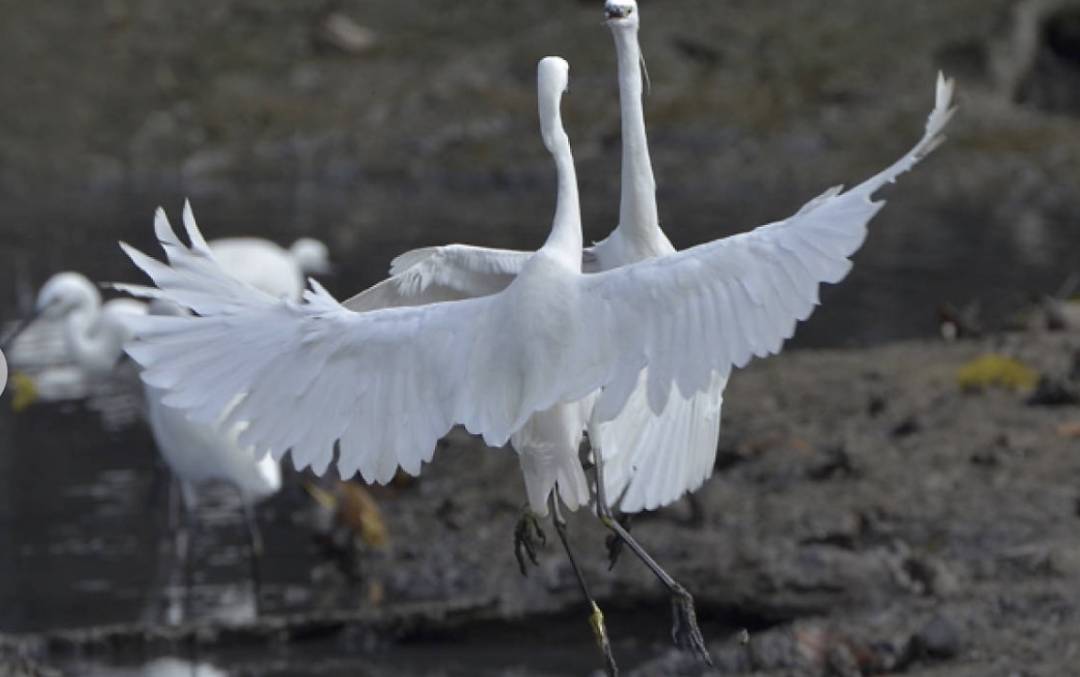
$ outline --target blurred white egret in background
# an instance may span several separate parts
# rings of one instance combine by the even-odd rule
[[[820,283],[838,283],[852,267],[849,258],[865,240],[866,225],[882,206],[872,196],[934,149],[951,114],[952,84],[941,78],[924,137],[892,166],[846,193],[835,187],[809,202],[792,217],[741,234],[598,273],[582,274],[582,238],[569,152],[556,154],[560,177],[560,200],[551,234],[541,249],[527,256],[508,287],[481,298],[356,313],[338,303],[316,282],[300,304],[276,299],[236,280],[220,267],[188,212],[184,216],[191,247],[182,244],[160,211],[155,229],[170,263],[166,266],[124,244],[125,250],[159,287],[128,289],[134,293],[169,300],[196,312],[196,317],[144,317],[133,320],[139,339],[128,346],[148,383],[169,391],[164,403],[188,410],[198,419],[212,423],[233,402],[225,423],[247,421],[241,440],[279,458],[290,449],[297,464],[326,470],[338,441],[337,469],[346,477],[359,472],[368,480],[388,482],[399,467],[416,475],[448,428],[458,422],[493,446],[503,446],[535,414],[597,393],[589,424],[596,452],[598,503],[606,514],[601,425],[616,418],[643,380],[645,400],[653,414],[661,414],[674,392],[685,399],[709,390],[753,357],[774,354],[814,308]],[[561,139],[544,130],[548,146]]]
[[[300,299],[308,275],[326,274],[332,271],[327,246],[321,241],[311,238],[300,238],[287,249],[265,239],[250,237],[237,237],[213,240],[208,244],[223,268],[257,288],[277,297]]]
[[[281,486],[280,467],[271,457],[256,458],[252,447],[237,445],[238,424],[222,433],[217,426],[190,421],[183,411],[162,406],[160,391],[143,383],[145,414],[158,450],[180,485],[186,523],[189,527],[194,525],[193,515],[198,505],[198,486],[213,481],[226,482],[238,490],[250,541],[251,566],[257,594],[259,558],[262,546],[253,510],[254,504],[275,493]],[[103,303],[97,287],[84,276],[74,272],[61,272],[49,279],[38,294],[34,311],[44,319],[58,322],[63,329],[66,349],[73,363],[93,380],[114,376],[123,353],[123,343],[130,338],[126,319],[148,314],[146,303],[127,298],[115,299]],[[182,311],[168,302],[154,301],[149,311],[173,314]],[[190,564],[188,534],[184,532],[178,549],[186,567]]]
[[[127,427],[140,415],[141,389],[132,391],[125,382],[109,372],[91,372],[70,361],[62,323],[38,317],[32,324],[10,328],[1,347],[7,351],[13,371],[18,375],[16,401],[20,407],[31,401],[85,400],[89,408],[100,415],[107,430]],[[211,241],[210,246],[223,266],[233,274],[274,296],[300,299],[307,275],[328,273],[331,269],[327,247],[322,241],[306,237],[298,239],[287,249],[265,239],[253,237],[231,237]]]
[[[100,414],[107,429],[125,427],[139,414],[145,417],[164,461],[178,482],[183,503],[185,528],[177,533],[177,550],[189,577],[192,560],[190,549],[191,530],[199,524],[194,518],[199,502],[199,486],[219,480],[237,488],[249,537],[251,565],[257,603],[262,542],[253,506],[278,491],[281,485],[280,465],[269,457],[256,459],[251,449],[236,445],[237,426],[226,433],[213,426],[190,421],[184,412],[161,405],[161,393],[136,381],[129,381],[118,364],[128,333],[122,321],[125,316],[147,313],[146,305],[130,299],[113,299],[102,304],[100,294],[91,282],[78,273],[59,273],[49,280],[38,295],[37,311],[18,325],[4,342],[13,346],[16,364],[31,374],[20,381],[25,399],[86,399],[89,407]],[[330,272],[327,246],[318,240],[300,237],[288,250],[266,240],[250,236],[214,240],[210,247],[233,275],[277,298],[301,299],[306,274]],[[174,314],[181,309],[169,303],[155,303],[152,312]]]

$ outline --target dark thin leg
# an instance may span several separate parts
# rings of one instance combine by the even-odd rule
[[[181,513],[185,508],[182,502],[181,492],[178,481],[169,473],[167,481],[168,500],[167,511],[168,527],[170,531],[178,528],[181,518]],[[158,477],[162,477],[161,473],[165,473],[169,472],[165,468],[159,467],[157,469]]]
[[[154,512],[158,505],[159,493],[165,480],[162,476],[160,466],[155,462],[152,471],[150,485],[147,492],[145,509],[149,512]]]
[[[581,570],[577,563],[571,548],[566,531],[566,523],[561,514],[558,502],[558,493],[556,488],[549,500],[553,523],[565,550],[590,611],[589,621],[594,633],[599,648],[604,656],[606,671],[609,677],[617,677],[618,669],[611,648],[605,625],[603,613],[589,591],[587,583]]]
[[[252,505],[241,492],[241,505],[248,531],[251,574],[256,617],[260,613],[261,572],[260,562],[263,555],[263,544],[254,509]]]
[[[183,569],[183,619],[187,622],[192,616],[193,609],[194,565],[194,544],[199,522],[192,506],[184,505],[183,510],[184,525],[181,532],[182,540],[182,552],[178,552],[181,558]]]
[[[663,569],[613,516],[606,499],[603,477],[603,464],[601,449],[593,449],[596,469],[597,505],[598,516],[603,524],[622,540],[668,589],[672,596],[673,618],[672,638],[675,644],[681,648],[694,650],[708,666],[713,664],[697,622],[693,599],[689,592]]]
[[[178,520],[173,517],[175,492],[171,475],[167,480],[160,475],[160,467],[155,464],[147,499],[147,509],[154,513],[157,530],[153,533],[156,553],[154,584],[148,589],[146,606],[142,615],[145,623],[154,624],[160,622],[162,607],[166,613],[166,620],[170,621],[168,614],[173,607],[172,584],[176,581],[180,546],[180,532]],[[168,490],[166,510],[164,518],[157,509],[157,494],[164,481]],[[164,608],[161,602],[164,594]]]
[[[609,565],[607,570],[612,571],[622,553],[624,542],[617,534],[613,533],[606,538],[606,545],[608,552]],[[623,514],[615,518],[624,528],[628,532],[630,531],[632,522],[632,514]]]
[[[705,526],[706,516],[705,510],[700,500],[695,494],[689,492],[686,496],[690,509],[690,515],[687,521],[687,526],[699,529]]]

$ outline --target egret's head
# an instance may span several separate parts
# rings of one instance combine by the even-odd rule
[[[58,318],[79,310],[88,310],[100,305],[101,297],[97,288],[83,275],[73,272],[62,272],[51,277],[39,292],[35,306],[35,314],[50,318]]]
[[[299,238],[290,248],[290,252],[295,262],[305,274],[329,274],[332,269],[330,262],[328,248],[323,242],[312,238]]]
[[[638,10],[636,0],[606,0],[604,11],[607,23],[611,28],[637,27],[639,23]]]
[[[541,130],[545,145],[551,150],[559,135],[564,135],[559,109],[561,97],[568,87],[569,71],[569,64],[562,57],[550,56],[540,60],[538,67],[538,101]]]

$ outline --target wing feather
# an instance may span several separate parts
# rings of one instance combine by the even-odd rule
[[[456,422],[482,435],[489,444],[500,447],[529,415],[598,385],[611,370],[596,348],[584,348],[582,361],[553,369],[524,366],[539,354],[529,339],[514,339],[496,330],[521,315],[498,310],[514,306],[498,296],[448,303],[356,313],[345,309],[314,281],[303,302],[276,299],[228,275],[216,263],[191,216],[184,215],[191,247],[183,245],[161,212],[155,228],[170,264],[163,264],[125,245],[124,249],[159,287],[125,287],[138,295],[178,302],[199,315],[139,317],[130,322],[136,337],[126,349],[142,367],[145,382],[167,390],[163,403],[187,410],[195,420],[227,426],[246,421],[239,442],[280,459],[290,448],[297,467],[325,468],[333,458],[334,442],[340,440],[338,460],[344,474],[359,473],[371,481],[388,482],[400,467],[413,474],[432,456],[436,441]]]
[[[727,381],[714,374],[705,390],[685,399],[673,392],[661,416],[653,415],[643,387],[636,388],[615,420],[600,425],[596,432],[605,461],[605,489],[610,503],[628,513],[654,509],[673,502],[687,492],[697,489],[711,474],[715,460],[721,413],[722,393]],[[642,387],[648,375],[643,372],[640,376]]]
[[[807,318],[817,301],[819,284],[840,282],[851,269],[850,258],[866,238],[867,224],[885,204],[872,198],[877,191],[914,166],[943,140],[942,131],[953,114],[951,82],[939,77],[936,102],[921,140],[906,154],[879,174],[846,192],[832,189],[811,201],[790,218],[744,233],[636,264],[582,277],[583,287],[603,300],[609,316],[611,334],[608,338],[617,356],[618,370],[636,373],[647,363],[646,391],[649,408],[661,415],[674,381],[684,396],[690,389],[702,390],[702,381],[693,377],[694,370],[715,372],[725,379],[731,366],[742,367],[754,356],[762,357],[777,352],[793,331],[795,322]],[[628,398],[626,388],[605,389],[596,408],[601,420],[613,420]],[[695,332],[692,323],[703,317],[708,325],[720,327],[720,346]],[[636,307],[649,307],[647,315],[629,310]],[[692,336],[695,346],[682,342]],[[657,479],[662,491],[665,475]]]
[[[400,254],[391,262],[390,277],[345,301],[342,305],[347,309],[359,312],[383,308],[412,306],[487,296],[503,290],[510,284],[529,259],[531,252],[487,248],[456,244],[423,248]]]

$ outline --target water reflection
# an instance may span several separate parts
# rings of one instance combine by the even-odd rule
[[[192,544],[192,591],[188,614],[182,613],[184,573],[168,523],[167,486],[148,433],[140,426],[111,433],[102,432],[97,414],[72,404],[35,406],[18,415],[0,414],[0,438],[6,442],[0,457],[0,569],[0,632],[26,632],[138,621],[157,623],[201,619],[241,623],[255,617],[255,603],[249,575],[245,530],[235,491],[222,485],[205,491]],[[289,595],[281,581],[306,582],[319,557],[305,524],[291,516],[303,513],[305,497],[286,490],[276,504],[265,506],[257,513],[267,532],[267,555],[264,562],[265,600],[273,610],[287,610],[310,601],[310,596]]]
[[[124,668],[115,666],[91,665],[79,673],[85,677],[228,677],[229,673],[208,663],[202,662],[197,663],[177,658],[169,657],[152,661],[144,665],[132,668]]]

